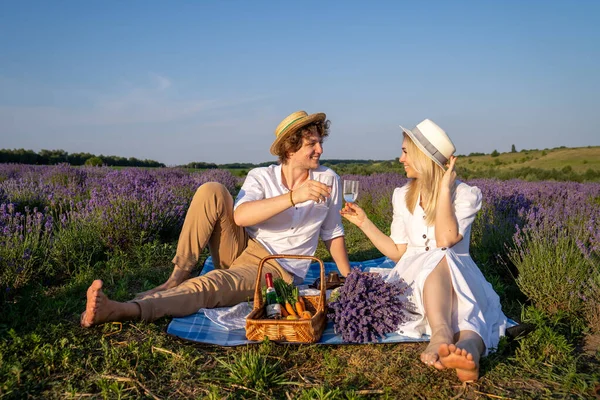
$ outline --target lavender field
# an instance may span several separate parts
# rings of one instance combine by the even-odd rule
[[[242,180],[221,169],[195,173],[174,169],[112,169],[104,167],[38,166],[3,164],[0,170],[0,397],[61,397],[67,393],[107,398],[166,397],[179,389],[178,398],[197,398],[215,393],[216,398],[277,397],[283,395],[278,382],[262,387],[238,384],[243,389],[225,389],[219,378],[204,377],[208,390],[193,391],[193,378],[183,373],[191,367],[157,365],[153,350],[146,366],[127,345],[121,350],[129,355],[112,355],[114,338],[104,339],[111,327],[98,328],[103,334],[78,328],[78,312],[82,310],[86,284],[99,275],[113,284],[115,291],[109,294],[123,300],[132,296],[131,290],[148,288],[161,282],[171,269],[169,261],[191,197],[198,186],[207,181],[221,181],[234,195]],[[600,332],[600,183],[502,181],[481,179],[467,182],[482,189],[485,204],[474,222],[471,250],[474,258],[500,296],[506,313],[511,319],[529,323],[534,329],[526,336],[506,345],[482,365],[485,374],[475,390],[508,397],[536,393],[563,393],[563,397],[582,398],[597,393],[599,378],[598,336]],[[360,181],[359,203],[383,231],[388,233],[392,216],[391,197],[394,188],[407,182],[401,174],[344,175]],[[333,398],[351,398],[349,393],[366,393],[378,384],[365,372],[374,367],[367,364],[361,376],[339,390],[341,382],[313,371],[314,386],[294,386],[295,398],[311,398],[310,391],[320,387]],[[349,254],[354,261],[380,256],[356,228],[346,225]],[[174,339],[144,323],[132,323],[139,340],[155,343],[152,348],[166,348]],[[174,343],[169,351],[190,362],[196,375],[208,374],[209,368],[190,360],[186,344]],[[383,390],[370,393],[397,399],[403,388],[391,372]],[[531,375],[527,383],[510,386],[504,367]],[[433,381],[444,389],[439,396],[456,395],[448,375]],[[292,380],[294,364],[281,363],[279,373]],[[201,360],[221,357],[212,350],[204,352]],[[167,377],[152,379],[149,371],[157,369]],[[301,356],[311,360],[319,350],[307,350]],[[351,358],[333,349],[328,357]],[[248,355],[227,351],[229,357]],[[101,350],[94,341],[103,336]],[[220,375],[233,379],[226,368]],[[100,351],[103,362],[91,356]],[[129,333],[118,333],[126,343]],[[113,378],[126,375],[130,381]],[[321,245],[318,254],[326,256]]]

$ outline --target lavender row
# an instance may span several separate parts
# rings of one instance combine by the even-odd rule
[[[117,249],[124,250],[141,243],[158,240],[169,241],[175,240],[194,192],[203,182],[221,181],[234,195],[242,180],[223,170],[211,170],[201,173],[193,173],[179,169],[128,169],[116,170],[102,167],[38,166],[2,164],[0,168],[0,288],[3,292],[16,289],[36,277],[60,273],[69,274],[93,254],[103,254]],[[534,302],[547,306],[549,311],[585,312],[585,300],[596,298],[598,283],[589,277],[600,275],[598,259],[600,250],[600,183],[502,181],[479,179],[466,182],[480,187],[484,196],[484,204],[474,223],[472,234],[472,251],[482,269],[489,265],[499,269],[502,264],[508,265],[522,291]],[[394,189],[405,184],[407,178],[395,173],[367,175],[346,175],[341,178],[359,180],[359,203],[382,229],[388,229],[392,218],[391,198]]]

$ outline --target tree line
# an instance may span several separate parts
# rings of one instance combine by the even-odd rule
[[[96,155],[89,153],[69,153],[63,150],[47,150],[43,149],[38,152],[22,149],[0,149],[0,163],[13,163],[43,165],[53,165],[63,163],[67,163],[71,165],[94,165],[99,166],[101,165],[127,167],[165,167],[165,164],[152,160],[141,160],[134,157],[125,158],[125,157],[114,156]]]

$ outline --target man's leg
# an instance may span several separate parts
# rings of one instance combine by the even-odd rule
[[[96,280],[88,290],[88,305],[82,316],[81,324],[85,327],[112,321],[134,320],[139,319],[150,321],[166,316],[182,317],[196,312],[200,308],[210,308],[235,305],[253,299],[258,271],[258,265],[260,260],[269,253],[257,242],[250,240],[247,248],[234,262],[229,269],[214,270],[204,275],[190,279],[173,288],[155,293],[126,303],[111,301],[102,291],[102,281]],[[273,259],[264,264],[261,276],[261,284],[264,285],[264,276],[268,271],[276,278],[281,278],[288,282],[293,282],[293,276],[282,268]]]
[[[151,321],[166,315],[178,317],[189,315],[196,312],[199,308],[209,308],[231,306],[253,299],[258,272],[258,265],[261,259],[269,254],[264,247],[254,240],[249,240],[247,248],[232,264],[229,269],[213,270],[204,275],[190,279],[172,289],[132,301],[139,305],[141,312],[141,319]],[[263,265],[260,282],[264,285],[264,277],[267,272],[271,273],[274,278],[282,278],[288,283],[293,281],[293,275],[286,271],[273,259]]]
[[[228,268],[233,262],[244,250],[248,239],[244,228],[236,225],[233,219],[233,198],[224,185],[214,182],[207,182],[198,188],[189,208],[179,238],[176,255],[172,261],[175,265],[171,276],[165,283],[151,290],[137,294],[136,299],[161,291],[173,288],[189,277],[191,271],[196,265],[204,248],[208,244],[215,268]]]
[[[244,228],[236,225],[233,218],[233,198],[224,185],[214,182],[209,182],[200,186],[196,193],[188,210],[179,238],[177,250],[173,263],[183,270],[191,271],[197,263],[204,248],[208,244],[215,268],[228,268],[233,262],[245,249],[248,238]]]

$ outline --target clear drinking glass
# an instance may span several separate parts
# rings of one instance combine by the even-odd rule
[[[359,181],[353,180],[344,180],[343,183],[343,196],[345,201],[349,203],[352,203],[356,201],[358,195]]]
[[[332,187],[334,182],[334,178],[332,175],[326,174],[321,174],[314,179],[324,184],[330,188]],[[329,206],[331,198],[330,197],[326,199],[327,206],[328,204]]]

